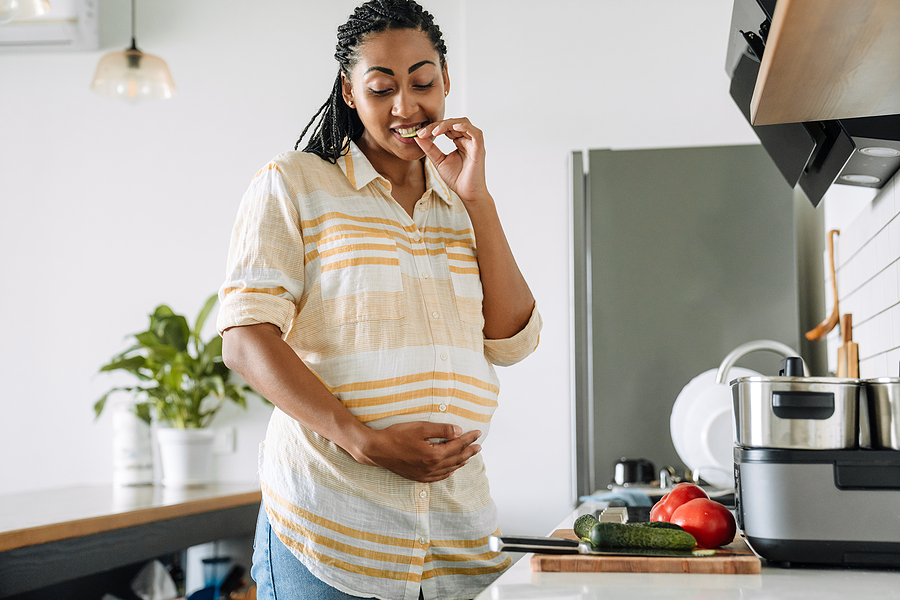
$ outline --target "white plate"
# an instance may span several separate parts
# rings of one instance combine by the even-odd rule
[[[686,385],[676,399],[670,419],[670,431],[676,451],[687,467],[694,471],[699,471],[702,478],[711,484],[720,487],[733,488],[733,417],[731,388],[728,382],[739,377],[760,376],[758,372],[734,366],[727,374],[726,383],[715,384],[718,368],[711,369],[697,376]]]

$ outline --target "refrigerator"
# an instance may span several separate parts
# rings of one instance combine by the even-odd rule
[[[606,489],[612,481],[614,465],[621,458],[650,460],[657,469],[670,465],[680,473],[686,469],[672,442],[669,425],[673,405],[681,390],[696,376],[719,365],[729,352],[745,342],[764,339],[780,342],[798,350],[814,374],[825,374],[824,342],[809,343],[802,334],[822,320],[825,311],[823,258],[824,242],[822,210],[813,208],[801,191],[790,188],[761,145],[625,150],[595,149],[570,153],[572,342],[574,498]],[[736,365],[771,375],[777,374],[779,356],[765,352],[744,356]]]

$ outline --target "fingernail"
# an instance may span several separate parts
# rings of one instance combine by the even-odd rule
[[[480,452],[482,448],[481,446],[477,444],[473,444],[471,447],[473,448],[476,453]]]
[[[462,428],[459,426],[454,426],[453,430],[456,437],[460,436],[462,433]]]

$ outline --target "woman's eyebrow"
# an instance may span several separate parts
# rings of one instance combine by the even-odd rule
[[[377,66],[373,66],[368,68],[365,72],[366,74],[372,71],[379,71],[391,76],[395,76],[393,70],[386,68]],[[415,64],[408,69],[408,73],[412,73],[419,68],[427,64],[437,65],[434,62],[429,60],[424,60]]]
[[[420,62],[415,64],[408,69],[408,73],[412,73],[413,72],[419,68],[427,64],[431,64],[436,66],[434,62],[429,60],[424,60]]]

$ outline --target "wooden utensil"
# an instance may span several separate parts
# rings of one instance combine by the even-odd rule
[[[806,338],[811,341],[816,341],[823,338],[837,326],[839,319],[839,305],[836,278],[834,254],[834,247],[833,236],[840,234],[839,230],[833,229],[828,234],[827,241],[829,256],[830,276],[832,285],[833,303],[833,308],[831,314],[819,325],[805,334]]]
[[[842,344],[838,351],[838,356],[837,377],[859,378],[859,363],[858,344],[852,341],[852,314],[849,313],[842,316],[841,321],[841,326]]]

